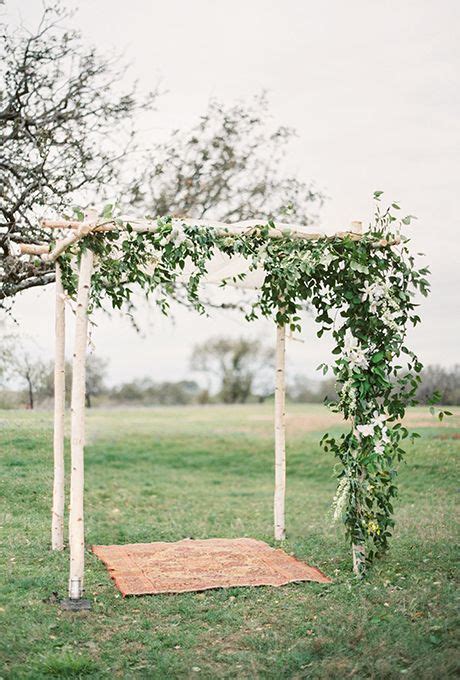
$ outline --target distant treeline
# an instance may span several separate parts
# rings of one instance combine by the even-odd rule
[[[273,397],[273,390],[242,392],[234,391],[234,398],[229,399],[228,393],[217,390],[211,391],[193,380],[167,381],[156,382],[149,378],[135,379],[109,388],[105,383],[105,368],[97,362],[91,362],[87,384],[87,406],[114,406],[121,405],[144,406],[159,406],[222,403],[260,403]],[[436,390],[441,394],[440,402],[444,405],[460,405],[460,366],[456,365],[451,370],[436,366],[429,366],[422,373],[422,383],[416,395],[421,404],[427,404]],[[33,402],[30,404],[30,388],[22,389],[0,389],[0,408],[32,408],[36,406],[43,408],[51,408],[53,397],[53,385],[51,367],[33,387]],[[287,399],[292,402],[301,403],[321,403],[326,399],[334,399],[336,395],[334,379],[313,381],[299,375],[287,383]],[[70,402],[70,378],[67,387],[67,402]]]
[[[189,404],[262,402],[273,397],[274,387],[274,351],[257,339],[216,337],[194,347],[190,357],[190,374],[200,373],[205,376],[207,388],[192,378],[178,381],[155,381],[148,376],[108,387],[110,378],[107,360],[91,353],[87,358],[86,385],[86,406],[135,405],[185,405]],[[50,407],[53,399],[54,364],[32,355],[21,338],[6,336],[0,348],[0,398],[0,408],[19,408]],[[460,364],[448,369],[432,365],[424,369],[417,397],[420,403],[427,404],[435,392],[439,393],[441,405],[460,405]],[[333,400],[336,396],[335,382],[333,378],[313,381],[302,375],[294,375],[288,370],[287,393],[288,401],[304,403],[320,403],[326,399]],[[66,362],[66,399],[69,404],[72,369],[71,363]]]

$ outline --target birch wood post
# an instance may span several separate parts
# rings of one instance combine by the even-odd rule
[[[355,575],[359,578],[363,578],[365,571],[365,545],[354,544],[352,545],[353,567],[353,571]]]
[[[358,578],[362,578],[364,576],[366,568],[366,548],[364,544],[352,542],[352,547],[353,571]],[[359,434],[357,433],[354,416],[351,421],[354,435],[359,441]],[[360,483],[362,483],[364,479],[364,473],[361,471],[359,478]]]
[[[54,378],[54,432],[53,445],[54,467],[52,516],[52,550],[63,550],[64,546],[64,428],[65,406],[65,304],[64,291],[62,283],[60,265],[56,261],[55,311],[55,355]]]
[[[365,544],[361,543],[352,543],[352,548],[353,570],[354,574],[359,578],[363,578],[365,574],[366,570],[366,548]],[[360,478],[361,484],[364,478],[364,473],[361,473]]]
[[[71,479],[69,529],[70,559],[69,594],[70,600],[78,600],[82,597],[84,586],[84,517],[83,510],[84,476],[85,411],[85,388],[86,366],[87,333],[88,323],[87,312],[93,262],[93,252],[86,249],[82,255],[80,267],[76,308],[75,331],[71,401]]]
[[[275,482],[274,505],[274,534],[275,540],[283,540],[285,537],[285,497],[286,475],[285,429],[285,325],[277,325],[276,342],[276,367],[275,390]]]
[[[360,235],[362,234],[362,222],[357,220],[355,220],[351,222],[350,229],[351,233],[352,233]]]

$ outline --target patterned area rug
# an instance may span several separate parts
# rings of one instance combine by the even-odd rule
[[[264,542],[249,538],[227,539],[216,538],[203,540],[186,539],[171,543],[165,542],[119,545],[96,545],[91,548],[107,567],[110,575],[123,596],[166,593],[177,593],[238,586],[281,586],[292,582],[309,581],[328,583],[332,581],[318,569],[310,566],[280,549],[274,549]]]

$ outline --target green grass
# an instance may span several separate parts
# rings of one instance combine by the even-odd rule
[[[66,596],[68,553],[51,553],[49,545],[52,423],[50,413],[0,412],[0,557],[0,678],[251,678],[443,678],[455,675],[455,525],[456,455],[459,451],[460,411],[441,426],[422,409],[412,412],[408,420],[418,424],[423,437],[408,448],[407,463],[400,472],[400,496],[396,510],[397,526],[389,555],[372,569],[366,582],[357,583],[350,573],[350,555],[340,529],[330,523],[330,504],[334,491],[333,460],[319,449],[318,441],[327,424],[336,429],[341,424],[319,406],[289,407],[288,450],[287,549],[324,571],[335,579],[332,585],[305,583],[278,588],[238,588],[201,593],[121,599],[101,562],[87,552],[86,589],[94,604],[91,613],[72,614],[58,609],[53,592]],[[273,442],[270,406],[249,406],[93,411],[88,416],[86,463],[86,544],[176,540],[186,537],[250,536],[272,542]]]

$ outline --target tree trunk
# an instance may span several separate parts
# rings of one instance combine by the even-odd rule
[[[69,531],[70,557],[69,598],[75,600],[81,599],[84,589],[84,515],[83,510],[84,476],[85,411],[85,386],[87,335],[88,320],[87,311],[93,261],[93,252],[87,249],[82,255],[78,286],[76,312],[71,401],[71,481]]]
[[[56,263],[55,314],[55,357],[54,380],[54,473],[52,519],[52,550],[60,550],[64,549],[64,499],[65,481],[64,458],[64,429],[65,407],[65,305],[60,266]]]
[[[29,375],[28,376],[27,374],[26,379],[28,386],[28,391],[29,409],[33,410],[34,408],[34,402],[33,387],[31,379]]]
[[[286,475],[285,430],[285,325],[277,325],[276,354],[275,406],[275,483],[274,506],[274,536],[276,540],[283,540],[285,537],[285,497]]]

